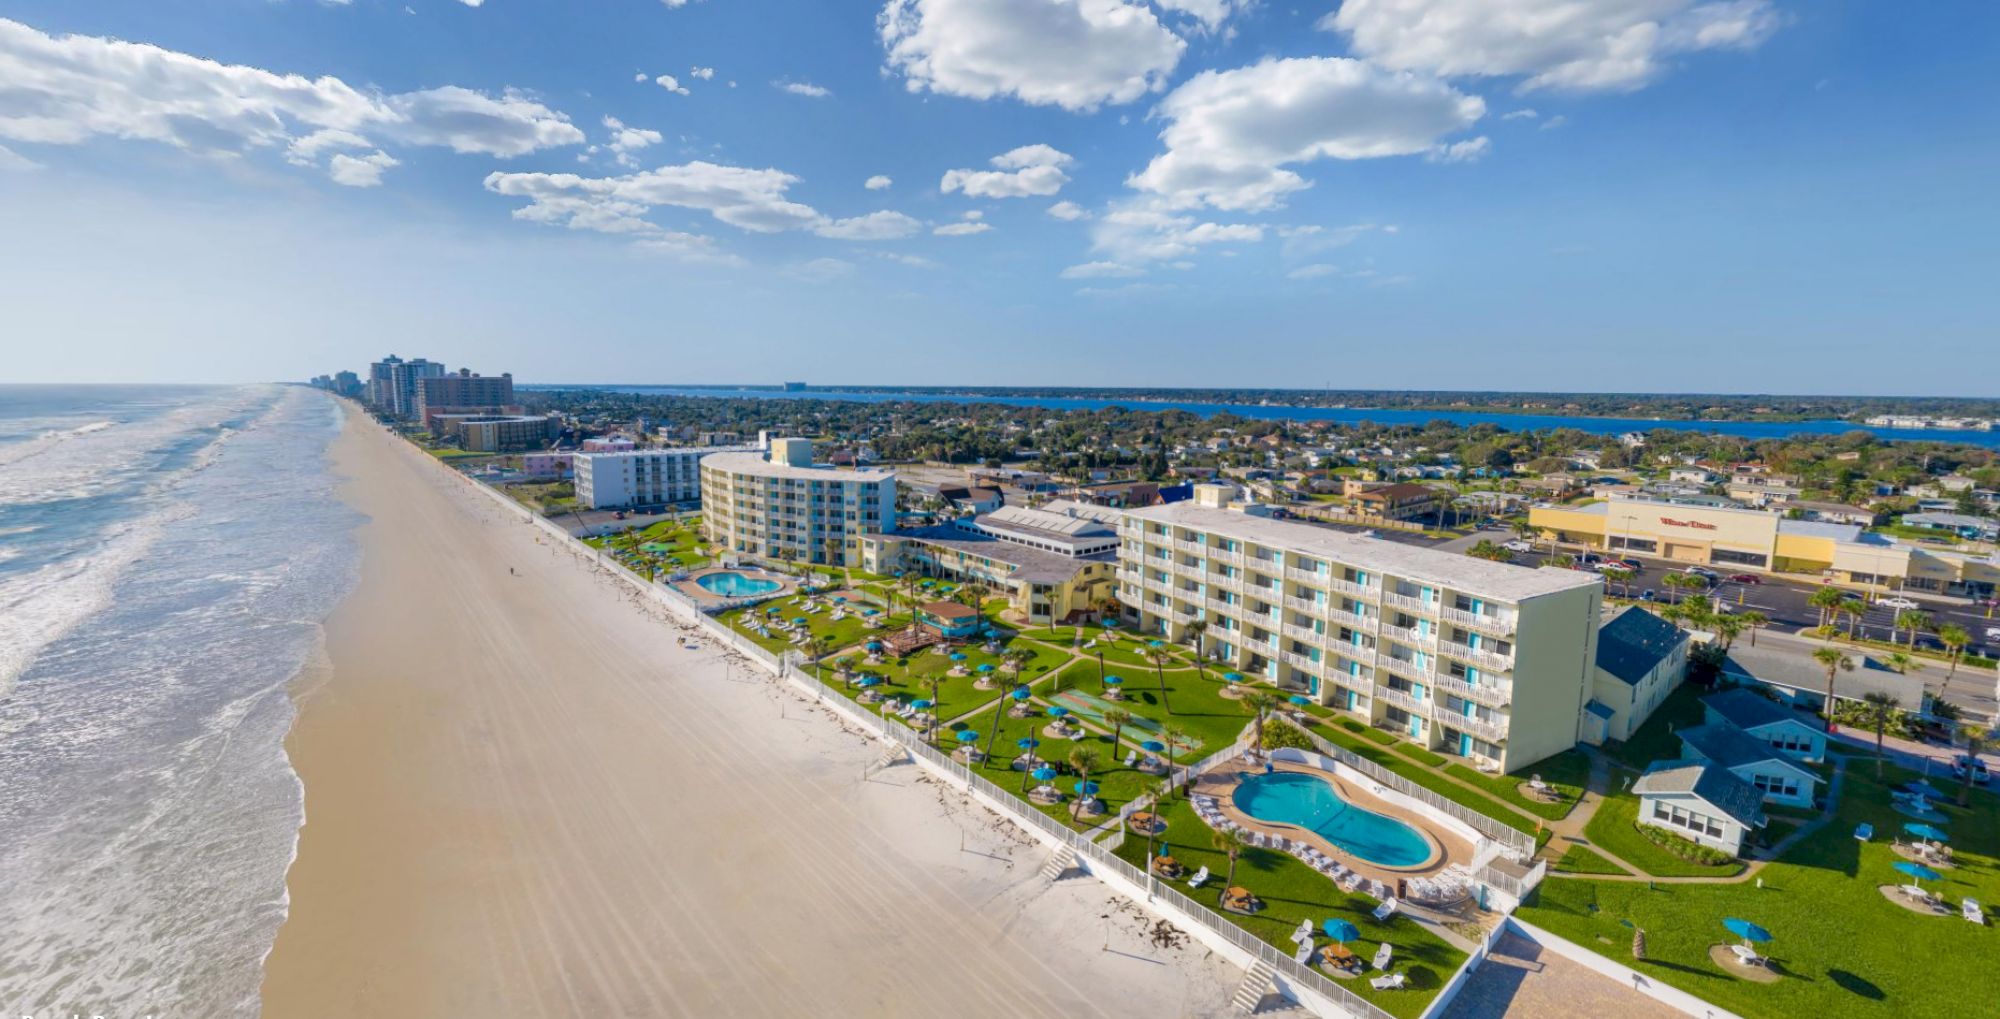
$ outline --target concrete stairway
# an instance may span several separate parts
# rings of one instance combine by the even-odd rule
[[[1076,863],[1077,855],[1073,847],[1064,846],[1059,852],[1050,857],[1040,870],[1041,876],[1050,881],[1060,880],[1058,879]]]
[[[1264,999],[1275,987],[1273,966],[1260,959],[1247,971],[1232,1000],[1234,1006],[1246,1014],[1254,1014]]]

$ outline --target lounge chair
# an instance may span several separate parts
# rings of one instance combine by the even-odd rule
[[[1406,979],[1404,974],[1398,973],[1370,979],[1370,985],[1377,990],[1385,990],[1400,989],[1405,986]]]
[[[1137,762],[1137,751],[1130,751],[1121,763],[1125,767],[1131,767]]]
[[[1367,885],[1370,895],[1380,900],[1385,900],[1391,897],[1389,890],[1385,884],[1379,880],[1369,879]]]
[[[1387,970],[1391,963],[1393,955],[1393,946],[1385,942],[1380,945],[1371,962],[1372,968],[1379,970]]]
[[[1296,941],[1303,937],[1309,937],[1314,928],[1311,919],[1306,919],[1301,921],[1300,926],[1295,930],[1292,940]]]
[[[1909,898],[1928,904],[1932,903],[1933,899],[1930,893],[1921,887],[1913,884],[1905,884],[1900,886],[1900,891]]]
[[[1986,923],[1981,905],[1975,899],[1967,898],[1961,902],[1961,915],[1966,920],[1982,926]]]
[[[1384,921],[1395,914],[1398,909],[1398,901],[1392,897],[1382,902],[1372,914],[1375,921]]]
[[[1299,942],[1294,956],[1295,962],[1308,965],[1315,949],[1315,945],[1312,937],[1308,936]]]
[[[1189,887],[1192,889],[1201,887],[1209,879],[1210,875],[1207,867],[1204,864],[1192,877],[1189,882]]]

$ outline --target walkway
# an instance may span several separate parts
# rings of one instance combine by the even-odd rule
[[[1486,960],[1475,970],[1452,1003],[1442,1013],[1443,1019],[1500,1019],[1509,1015],[1526,1019],[1601,1019],[1612,1015],[1621,1019],[1685,1019],[1682,1013],[1625,985],[1544,949],[1531,941],[1510,932],[1502,937]]]

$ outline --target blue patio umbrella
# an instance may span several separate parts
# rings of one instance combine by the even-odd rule
[[[1115,629],[1122,625],[1120,621],[1114,618],[1109,618],[1102,621],[1102,626],[1107,629]]]
[[[1916,822],[1911,822],[1903,825],[1905,832],[1921,839],[1940,842],[1948,841],[1950,836],[1947,832],[1928,824]]]
[[[1079,781],[1073,787],[1077,794],[1086,798],[1094,798],[1099,791],[1100,787],[1096,781]]]
[[[809,622],[808,618],[804,616],[797,617],[794,617],[792,621],[796,625],[804,625]]]
[[[832,600],[839,603],[844,603],[848,600],[845,596],[835,595]]]
[[[968,729],[958,730],[955,736],[958,742],[970,744],[977,741],[980,735],[978,732]]]
[[[912,706],[920,711],[929,709],[934,706],[932,701],[928,699],[920,698],[911,702]]]
[[[1164,646],[1164,641],[1157,639],[1149,640],[1148,645],[1151,647],[1159,647]]]
[[[1115,675],[1109,675],[1104,678],[1103,683],[1107,686],[1118,686],[1122,685],[1123,681],[1122,677]]]
[[[878,641],[869,641],[865,646],[866,650],[873,652],[882,650],[883,645]]]
[[[781,610],[780,608],[774,606],[767,609],[767,616],[776,616],[780,614]]]
[[[1049,714],[1053,717],[1060,718],[1069,714],[1069,710],[1061,705],[1050,707]]]
[[[961,652],[952,652],[949,656],[949,660],[956,662],[961,662],[967,660],[967,655]]]
[[[1293,704],[1302,706],[1310,704],[1311,700],[1307,696],[1299,694],[1294,694],[1289,697],[1289,702]]]
[[[1034,769],[1029,775],[1039,782],[1045,783],[1050,781],[1056,777],[1058,773],[1051,767],[1044,766]]]
[[[1032,737],[1024,737],[1016,740],[1017,747],[1024,751],[1030,751],[1039,746],[1040,740]]]
[[[1322,930],[1325,935],[1337,942],[1342,944],[1359,938],[1359,932],[1353,923],[1343,918],[1335,918],[1326,919],[1322,925]]]
[[[859,685],[865,688],[873,687],[881,684],[883,681],[881,677],[873,675],[865,675],[858,681]]]
[[[1165,744],[1156,740],[1147,740],[1141,743],[1141,748],[1150,753],[1158,753],[1166,749]]]
[[[1025,701],[1030,696],[1030,692],[1027,688],[1023,687],[1012,691],[1009,696],[1016,701]]]
[[[1905,784],[1903,788],[1911,793],[1936,799],[1939,795],[1939,790],[1926,781],[1920,780]]]
[[[1921,881],[1926,880],[1938,880],[1941,875],[1936,871],[1922,865],[1909,861],[1898,861],[1892,865],[1895,870]]]
[[[982,663],[977,667],[977,671],[981,673],[990,673],[994,671],[994,666],[987,663]]]
[[[1723,924],[1729,931],[1749,942],[1763,943],[1771,941],[1773,937],[1770,932],[1753,922],[1737,918],[1725,918]]]
[[[1232,684],[1240,682],[1244,677],[1239,673],[1233,671],[1224,674],[1224,678]]]
[[[864,616],[875,616],[880,614],[878,609],[872,608],[864,609]]]

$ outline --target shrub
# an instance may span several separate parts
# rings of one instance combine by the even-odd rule
[[[1282,720],[1271,720],[1266,723],[1262,740],[1262,749],[1271,750],[1283,748],[1292,748],[1311,751],[1317,749],[1309,737],[1295,726]]]
[[[1660,848],[1681,859],[1703,865],[1717,866],[1733,862],[1735,858],[1729,854],[1717,849],[1700,844],[1654,825],[1638,823],[1637,827],[1641,834]]]

